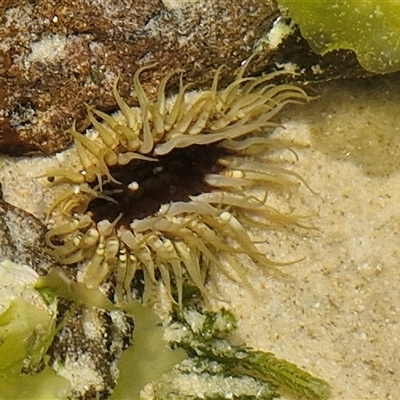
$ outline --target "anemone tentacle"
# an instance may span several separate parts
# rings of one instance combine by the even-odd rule
[[[113,87],[113,94],[121,111],[120,115],[109,115],[88,105],[88,117],[98,134],[97,139],[91,139],[77,132],[74,125],[68,130],[76,144],[77,154],[82,166],[81,171],[65,170],[52,170],[49,181],[69,186],[51,208],[50,212],[76,213],[73,219],[64,225],[53,227],[45,237],[50,251],[63,265],[87,261],[81,280],[89,286],[98,286],[110,278],[114,281],[116,302],[131,297],[131,284],[138,270],[142,270],[145,284],[143,301],[147,301],[157,282],[158,272],[166,288],[168,295],[180,305],[182,301],[184,281],[188,280],[198,287],[205,297],[210,295],[206,288],[207,274],[212,278],[219,271],[228,275],[231,268],[235,277],[249,285],[241,267],[241,254],[245,255],[256,263],[268,265],[272,270],[283,263],[270,259],[259,251],[248,232],[249,227],[265,225],[296,223],[296,216],[283,214],[267,204],[267,194],[274,186],[295,187],[303,179],[295,173],[276,166],[266,164],[263,154],[270,148],[281,148],[286,146],[266,134],[264,129],[278,125],[272,119],[285,105],[308,101],[309,97],[302,89],[291,85],[273,85],[272,80],[278,73],[257,77],[243,77],[246,64],[239,71],[235,80],[222,91],[218,91],[220,69],[216,73],[210,89],[196,96],[189,102],[187,91],[190,84],[184,85],[181,74],[179,78],[179,92],[172,102],[167,101],[166,84],[172,76],[183,71],[171,71],[161,80],[155,101],[148,98],[140,82],[140,73],[153,65],[140,68],[134,76],[133,85],[140,107],[136,109],[130,108],[118,93],[116,81]],[[176,298],[173,294],[171,284],[176,286]],[[261,193],[261,198],[251,192],[255,190]]]

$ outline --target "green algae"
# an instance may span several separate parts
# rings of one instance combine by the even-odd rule
[[[366,70],[377,73],[387,73],[400,70],[400,2],[393,0],[380,1],[372,0],[353,1],[341,0],[334,1],[330,0],[308,1],[296,0],[278,0],[281,4],[289,9],[290,15],[299,26],[303,37],[307,39],[312,49],[316,52],[322,54],[338,49],[347,49],[355,52],[360,63]]]
[[[71,386],[70,382],[67,379],[60,376],[54,371],[48,367],[39,373],[34,375],[8,375],[0,379],[0,400],[67,400],[69,397]]]
[[[42,399],[61,400],[67,399],[71,386],[68,380],[58,375],[49,368],[44,368],[41,372],[37,373],[45,363],[46,353],[54,337],[55,333],[57,302],[54,296],[43,296],[35,287],[38,277],[37,273],[29,267],[17,264],[8,260],[0,263],[0,400],[38,400]]]
[[[120,373],[115,390],[111,397],[111,400],[139,400],[141,391],[145,385],[156,379],[160,378],[162,375],[187,357],[186,352],[182,349],[173,350],[163,338],[163,330],[160,324],[160,320],[150,306],[142,306],[139,302],[134,302],[126,307],[126,311],[135,319],[135,328],[132,346],[123,353],[118,363]]]
[[[198,308],[188,307],[176,313],[170,326],[166,328],[166,337],[174,346],[185,350],[188,355],[188,359],[176,366],[172,372],[164,375],[162,379],[153,383],[154,400],[220,400],[224,399],[241,400],[270,400],[280,397],[280,393],[290,393],[297,398],[302,398],[312,400],[327,400],[330,396],[330,385],[323,380],[311,375],[291,362],[277,358],[273,353],[256,350],[246,346],[233,344],[230,340],[230,334],[234,332],[237,327],[236,318],[232,312],[223,308],[216,312],[208,311]]]

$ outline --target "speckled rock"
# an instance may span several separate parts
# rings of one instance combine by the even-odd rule
[[[129,93],[133,75],[137,68],[155,61],[159,64],[155,69],[141,76],[145,89],[151,94],[160,77],[168,70],[181,68],[186,71],[186,79],[194,81],[197,87],[208,82],[218,66],[225,64],[224,74],[228,79],[240,63],[250,55],[258,39],[268,31],[277,12],[277,6],[274,0],[243,0],[239,1],[223,0],[202,0],[193,2],[150,0],[8,0],[0,3],[0,12],[3,18],[0,27],[0,152],[12,155],[49,154],[64,148],[71,142],[65,131],[76,120],[78,129],[83,130],[87,125],[85,103],[91,104],[102,110],[111,111],[117,107],[111,92],[112,83],[119,77],[118,89],[125,98]],[[131,105],[135,99],[130,98]]]
[[[116,383],[118,375],[117,362],[123,350],[131,344],[134,322],[125,312],[117,310],[103,310],[92,307],[88,308],[83,306],[76,308],[70,300],[59,298],[57,322],[63,324],[62,328],[57,334],[47,354],[48,358],[46,365],[50,366],[60,375],[70,380],[72,386],[71,399],[94,400],[108,399]],[[21,209],[10,204],[3,200],[0,192],[0,261],[7,260],[30,266],[40,275],[46,275],[57,263],[44,251],[45,247],[44,241],[45,227],[37,218]],[[72,266],[67,269],[64,265],[63,270],[70,279],[75,280],[76,266]]]
[[[132,318],[128,317],[123,311],[108,311],[84,307],[76,310],[75,316],[68,314],[67,323],[53,341],[48,353],[50,358],[49,363],[58,374],[68,379],[72,385],[72,391],[68,397],[72,400],[108,400],[114,388],[118,377],[117,363],[121,354],[131,343],[134,324]],[[59,311],[68,313],[70,309],[68,302],[61,301],[59,305]]]
[[[0,261],[9,259],[17,263],[28,265],[40,274],[46,274],[54,264],[54,259],[44,252],[45,246],[44,236],[46,230],[44,225],[36,218],[31,214],[4,201],[2,195],[0,186]]]

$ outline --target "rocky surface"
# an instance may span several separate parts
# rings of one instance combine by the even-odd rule
[[[218,66],[225,64],[224,75],[228,78],[243,60],[250,55],[256,42],[269,28],[278,11],[275,1],[254,0],[234,1],[227,0],[215,1],[178,2],[155,0],[24,0],[3,2],[3,16],[0,28],[0,152],[12,155],[49,154],[64,148],[70,143],[70,136],[65,132],[75,120],[80,131],[87,127],[85,102],[105,111],[116,110],[116,105],[111,90],[113,84],[119,76],[118,90],[124,97],[128,97],[134,72],[141,66],[154,62],[159,63],[151,72],[143,73],[141,78],[148,93],[152,93],[161,76],[167,71],[179,68],[187,71],[184,79],[196,81],[196,86],[209,82]]]
[[[40,274],[44,274],[48,272],[55,261],[49,255],[45,253],[45,243],[44,239],[45,231],[45,226],[36,218],[31,214],[4,201],[0,192],[0,261],[10,259],[17,263],[28,265]]]
[[[212,1],[134,0],[1,0],[0,5],[2,20],[0,26],[0,152],[10,155],[26,155],[51,154],[65,148],[72,141],[66,130],[76,121],[78,130],[83,131],[89,124],[86,115],[86,103],[108,112],[116,111],[117,107],[112,91],[112,85],[118,78],[118,90],[129,104],[135,105],[136,98],[130,94],[133,75],[139,67],[156,62],[156,66],[140,75],[147,93],[152,96],[161,78],[168,70],[184,70],[184,79],[191,82],[194,89],[208,85],[218,67],[224,64],[222,84],[231,81],[237,67],[253,53],[259,54],[248,70],[252,74],[280,69],[298,72],[296,79],[304,82],[366,75],[352,52],[340,51],[331,53],[323,57],[313,53],[297,29],[278,7],[275,0]],[[168,84],[167,89],[173,89],[177,82],[176,75]]]
[[[59,298],[57,322],[62,327],[56,336],[47,354],[49,358],[47,363],[60,375],[68,379],[71,383],[73,388],[70,398],[77,399],[108,399],[115,385],[118,375],[117,362],[123,350],[128,347],[131,342],[134,322],[124,311],[108,310],[103,310],[92,307],[76,306],[70,300]],[[54,260],[46,253],[44,241],[45,227],[38,219],[31,214],[6,202],[0,196],[0,261],[8,260],[32,267],[40,275],[45,275],[56,265]],[[64,265],[63,270],[71,279],[75,281],[76,265],[66,269]]]

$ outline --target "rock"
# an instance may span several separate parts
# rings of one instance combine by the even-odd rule
[[[47,353],[48,358],[47,365],[51,366],[58,374],[70,380],[72,387],[72,392],[69,398],[86,400],[101,399],[108,399],[115,385],[118,375],[117,363],[122,352],[131,342],[134,323],[131,317],[122,310],[104,310],[94,307],[76,306],[69,299],[57,298],[57,322],[64,324],[55,337]],[[21,209],[10,204],[3,200],[0,192],[0,261],[10,260],[19,264],[29,266],[40,275],[47,275],[50,270],[57,265],[54,259],[45,252],[45,227],[37,218]],[[62,266],[63,270],[70,279],[75,281],[77,269],[76,265],[68,267]]]
[[[31,214],[4,201],[0,192],[0,261],[9,260],[18,263],[28,265],[34,269],[37,273],[42,274],[48,273],[54,263],[54,259],[45,252],[45,242],[44,237],[46,230],[45,226],[35,217]]]
[[[117,109],[112,93],[112,85],[119,76],[118,90],[133,106],[135,99],[129,96],[134,72],[141,66],[154,62],[158,63],[154,69],[144,72],[141,77],[146,91],[151,95],[160,79],[168,70],[185,69],[185,80],[193,80],[195,87],[208,83],[218,67],[225,64],[224,75],[228,80],[238,65],[250,55],[257,40],[267,32],[277,14],[277,6],[274,0],[243,0],[239,1],[223,0],[203,0],[190,2],[151,0],[106,0],[102,1],[82,0],[3,0],[0,4],[0,11],[3,15],[0,31],[0,152],[12,155],[50,154],[65,148],[72,141],[65,131],[76,121],[77,128],[82,132],[89,124],[86,118],[86,103],[108,112]]]
[[[231,81],[238,66],[252,54],[259,53],[249,66],[248,73],[255,75],[282,69],[296,72],[295,81],[306,83],[312,81],[371,76],[358,63],[353,52],[344,50],[333,51],[323,56],[314,53],[283,9],[279,10],[275,0],[201,0],[191,1],[169,0],[107,0],[103,1],[75,0],[0,0],[0,14],[3,18],[0,28],[0,152],[10,155],[27,155],[50,154],[66,148],[72,140],[66,131],[75,121],[78,130],[82,132],[89,126],[86,111],[87,103],[109,113],[118,109],[112,93],[112,86],[118,78],[118,90],[129,105],[138,105],[131,91],[133,76],[139,67],[158,62],[152,69],[143,72],[140,77],[147,95],[153,96],[161,77],[171,70],[184,70],[184,81],[190,81],[192,90],[207,87],[218,68],[224,65],[221,75],[221,86]],[[178,79],[176,75],[168,82],[167,90],[173,91]]]
[[[297,25],[283,12],[275,20],[273,26],[265,36],[259,42],[259,47],[255,50],[261,54],[261,60],[257,64],[258,71],[269,72],[277,70],[284,70],[297,73],[293,76],[287,76],[283,79],[294,81],[298,84],[307,84],[311,82],[327,81],[342,78],[346,79],[353,78],[362,78],[374,75],[374,74],[363,69],[358,62],[356,56],[352,51],[340,49],[329,52],[324,55],[317,54],[310,47],[308,43],[302,36]],[[253,72],[257,73],[257,69]]]

